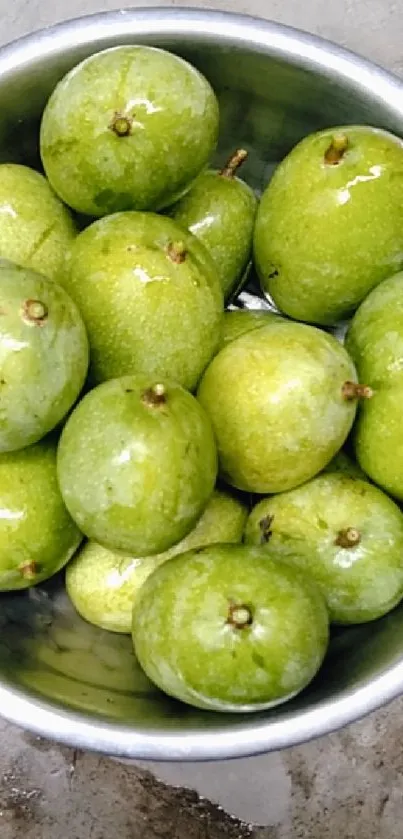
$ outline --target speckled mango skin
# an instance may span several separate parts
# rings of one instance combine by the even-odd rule
[[[403,141],[382,130],[365,126],[345,126],[321,131],[302,140],[280,164],[263,195],[257,216],[254,239],[255,264],[264,290],[268,292],[279,308],[295,319],[320,324],[331,324],[350,315],[376,284],[403,267]],[[349,147],[338,165],[326,164],[324,155],[336,135],[346,135]]]
[[[403,271],[399,273],[385,280],[367,296],[359,308],[349,326],[346,337],[345,345],[355,364],[360,380],[364,382],[375,389],[381,385],[392,382],[397,379],[403,380]]]
[[[0,452],[12,451],[29,445],[41,439],[61,421],[76,400],[85,381],[89,358],[88,343],[85,328],[77,307],[61,286],[35,272],[19,267],[8,261],[0,260]],[[47,313],[43,320],[32,320],[29,316],[30,300],[44,305]]]
[[[249,546],[214,545],[188,552],[163,564],[145,582],[133,611],[133,639],[135,651],[141,665],[150,679],[165,692],[190,705],[215,711],[245,712],[261,710],[286,701],[305,687],[315,675],[325,655],[328,639],[328,618],[323,598],[313,582],[296,569],[270,559],[262,549]],[[238,629],[227,621],[231,604],[248,605],[252,616],[252,624]]]
[[[6,258],[22,266],[35,270],[56,281],[63,282],[67,269],[69,252],[76,235],[76,228],[68,209],[63,205],[42,175],[28,167],[17,164],[0,164],[0,257]]]
[[[401,502],[403,501],[403,447],[402,424],[403,382],[399,380],[390,385],[380,385],[374,393],[371,399],[361,406],[354,429],[353,441],[356,458],[360,466],[369,477],[384,490]]]
[[[61,436],[58,453],[58,476],[63,498],[73,518],[84,534],[110,549],[138,556],[154,554],[166,550],[181,539],[190,531],[201,514],[214,488],[217,470],[217,454],[211,425],[207,416],[195,398],[177,384],[165,383],[164,404],[150,404],[146,396],[155,381],[140,377],[123,377],[102,384],[87,394],[68,419]]]
[[[234,311],[235,310],[225,311],[222,319],[221,330],[221,337],[218,349],[221,350],[228,344],[242,335],[252,331],[257,328],[267,326],[278,320],[280,316],[274,312],[267,310],[256,310],[245,309]]]
[[[188,229],[206,246],[215,262],[219,279],[226,299],[230,298],[231,294],[239,285],[251,255],[254,225],[257,207],[257,199],[252,189],[242,180],[236,177],[224,177],[219,171],[210,170],[200,174],[191,188],[173,208],[172,216],[180,225]]]
[[[0,591],[8,591],[28,588],[49,578],[62,568],[72,556],[81,542],[82,535],[68,514],[59,491],[56,474],[56,441],[48,438],[35,445],[17,452],[0,454]]]
[[[131,634],[133,605],[144,582],[158,566],[172,557],[196,547],[217,542],[234,543],[241,542],[247,517],[247,509],[239,500],[227,492],[215,490],[196,525],[184,539],[163,553],[146,557],[129,557],[114,553],[92,541],[87,542],[79,553],[69,565],[66,572],[66,586],[69,596],[80,615],[89,622],[106,630]]]
[[[257,504],[250,515],[245,532],[246,543],[261,545],[266,517],[273,517],[270,523],[270,534],[266,548],[271,557],[289,561],[314,578],[321,589],[327,603],[331,620],[341,624],[360,623],[379,618],[399,603],[403,595],[403,516],[397,505],[380,490],[367,482],[341,473],[319,476],[297,489],[263,500]],[[345,547],[336,543],[340,533],[350,528],[357,530],[361,538],[357,545]]]
[[[243,335],[229,344],[213,359],[202,378],[198,391],[199,400],[211,418],[218,446],[220,471],[227,482],[240,489],[258,493],[271,493],[284,491],[304,482],[323,469],[344,443],[354,419],[356,408],[355,401],[346,401],[341,393],[345,380],[356,381],[354,365],[343,347],[331,336],[314,327],[280,320]]]
[[[50,182],[57,193],[68,205],[80,212],[94,216],[100,216],[126,209],[157,210],[173,202],[188,186],[208,162],[217,142],[219,117],[217,100],[209,83],[198,71],[182,59],[168,52],[150,47],[133,45],[116,47],[96,54],[85,60],[66,75],[53,92],[44,111],[40,135],[40,146],[43,165]],[[129,120],[130,129],[126,136],[120,136],[111,128],[116,115]]]
[[[346,338],[346,345],[356,364],[361,379],[374,390],[372,398],[361,405],[354,432],[354,446],[357,459],[361,467],[373,481],[399,500],[403,501],[403,445],[401,437],[401,408],[403,401],[403,271],[384,281],[369,294],[356,313],[349,327]]]
[[[94,223],[78,236],[72,252],[70,277],[64,286],[80,308],[88,333],[91,350],[91,374],[95,382],[134,373],[173,379],[188,389],[194,388],[218,345],[223,308],[223,296],[212,260],[205,248],[193,235],[184,231],[171,219],[148,213],[128,212],[113,215]],[[174,262],[167,250],[176,243],[187,249],[184,261]]]

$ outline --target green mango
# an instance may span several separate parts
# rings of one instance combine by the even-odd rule
[[[298,570],[268,558],[264,549],[241,545],[213,545],[190,551],[162,564],[144,583],[133,610],[133,640],[136,656],[150,680],[169,695],[196,707],[228,712],[250,712],[269,708],[294,696],[310,682],[321,665],[328,644],[328,618],[324,601],[315,584]]]
[[[221,339],[218,349],[220,350],[237,338],[246,333],[258,328],[266,326],[278,320],[280,316],[269,310],[256,310],[245,309],[241,310],[233,310],[225,311],[223,316],[221,330]]]
[[[257,207],[257,199],[252,189],[242,180],[235,176],[238,169],[247,156],[247,151],[240,149],[235,153],[222,170],[208,170],[200,174],[189,190],[172,209],[171,215],[181,226],[189,230],[206,246],[214,260],[225,299],[228,300],[239,287],[251,256],[254,225]]]
[[[201,381],[198,392],[199,400],[211,418],[217,441],[221,474],[228,483],[240,489],[257,493],[272,493],[290,489],[309,479],[324,468],[342,446],[351,428],[356,410],[356,396],[362,392],[357,384],[355,368],[344,347],[332,336],[311,326],[279,320],[245,334],[230,343],[212,360]]]
[[[353,438],[354,451],[359,465],[372,480],[388,493],[400,501],[403,501],[403,448],[402,425],[403,383],[399,380],[390,385],[383,385],[376,389],[371,399],[361,406],[354,429]]]
[[[55,191],[70,207],[82,213],[97,216],[130,209],[150,210],[165,207],[178,198],[205,166],[216,146],[219,120],[218,103],[210,84],[196,69],[179,57],[163,50],[141,45],[122,45],[94,54],[72,69],[59,83],[49,99],[43,115],[40,134],[40,149],[44,169]]]
[[[161,554],[145,557],[131,557],[114,553],[93,541],[88,541],[67,568],[66,577],[66,586],[68,594],[79,614],[86,620],[101,628],[115,632],[131,633],[133,604],[139,593],[141,587],[150,574],[161,564],[174,556],[199,546],[219,542],[234,543],[241,542],[245,523],[247,518],[247,510],[243,503],[228,492],[215,490],[197,523],[187,536],[171,548]]]
[[[340,472],[320,475],[297,489],[260,501],[250,515],[245,532],[245,539],[248,544],[265,545],[271,558],[289,561],[314,578],[320,587],[327,603],[331,620],[341,624],[360,623],[380,618],[398,604],[403,596],[403,516],[397,505],[378,488],[361,479]]]
[[[401,407],[403,399],[403,309],[402,301],[403,283],[403,271],[385,280],[369,294],[356,313],[348,329],[345,343],[357,366],[358,374],[364,378],[372,393],[372,398],[361,405],[354,431],[353,442],[356,456],[360,466],[373,481],[399,500],[403,500],[403,447],[401,439]]]
[[[89,357],[86,331],[78,309],[62,287],[41,275],[0,258],[0,386],[1,402],[0,425],[0,452],[12,451],[30,445],[43,437],[61,421],[76,400],[85,381]]]
[[[64,505],[58,485],[56,473],[56,442],[50,438],[20,451],[0,455],[0,592],[28,588],[49,578],[62,568],[74,554],[82,539],[82,535],[70,517]]]
[[[323,471],[323,473],[340,473],[355,478],[366,480],[367,476],[359,466],[345,451],[341,450],[335,456],[327,465]]]
[[[42,175],[26,166],[5,163],[0,165],[0,256],[38,272],[56,281],[63,282],[67,269],[70,249],[76,235],[76,228],[68,209],[60,201]]]
[[[391,384],[397,379],[403,379],[403,271],[385,280],[367,296],[355,314],[349,326],[344,344],[355,363],[359,377],[374,389],[386,383]]]
[[[303,139],[280,164],[262,197],[257,216],[254,238],[255,263],[263,289],[286,314],[296,319],[318,324],[332,324],[351,315],[368,293],[383,280],[403,267],[403,141],[383,130],[367,126],[344,126],[320,131]]]
[[[138,556],[155,554],[170,548],[190,531],[203,511],[214,488],[217,470],[216,447],[209,419],[195,398],[177,384],[160,382],[142,377],[129,376],[106,382],[88,393],[71,414],[62,432],[58,453],[58,475],[61,491],[67,507],[83,533],[111,550]]]
[[[223,298],[212,260],[205,248],[193,235],[183,230],[169,218],[149,213],[128,212],[113,215],[92,224],[77,237],[72,253],[70,277],[65,287],[80,308],[88,333],[91,351],[91,375],[95,382],[133,373],[172,379],[190,390],[194,388],[218,345],[223,308]]]

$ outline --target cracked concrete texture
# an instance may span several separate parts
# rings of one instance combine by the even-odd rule
[[[101,839],[115,835],[122,839],[155,839],[162,836],[171,839],[241,839],[250,835],[248,828],[229,818],[219,810],[190,791],[172,790],[157,782],[149,773],[124,766],[102,758],[58,746],[4,724],[0,724],[2,747],[0,759],[0,834],[3,839],[14,839],[23,833],[26,839]]]
[[[112,835],[126,839],[336,839],[401,839],[403,814],[402,699],[389,707],[361,722],[327,738],[278,754],[269,755],[248,761],[250,777],[262,797],[267,821],[265,827],[252,827],[228,816],[221,810],[191,791],[169,787],[158,782],[148,771],[89,754],[77,753],[26,733],[0,722],[1,751],[0,756],[0,839],[17,839],[23,832],[25,839],[107,839]],[[241,794],[236,762],[221,764],[234,777],[233,794]],[[278,792],[273,784],[273,771],[285,786],[286,795],[279,803]]]
[[[357,724],[321,740],[284,752],[249,760],[211,765],[141,766],[124,765],[95,755],[78,753],[36,738],[0,721],[0,839],[77,839],[109,839],[114,834],[120,839],[247,839],[380,839],[401,839],[403,815],[402,699],[387,708]],[[300,27],[337,41],[398,72],[403,73],[401,45],[403,30],[403,6],[397,2],[345,0],[332,4],[325,0],[227,0],[204,3],[200,0],[160,0],[159,5],[207,6],[251,13]],[[122,0],[69,0],[67,8],[62,0],[0,0],[0,44],[59,19],[122,6]],[[245,820],[259,822],[265,827],[252,827],[233,819],[209,801],[182,787],[190,784],[204,796],[213,799],[230,812],[242,815]],[[168,787],[153,778],[148,769],[180,788]],[[157,3],[143,0],[130,5],[152,6]]]

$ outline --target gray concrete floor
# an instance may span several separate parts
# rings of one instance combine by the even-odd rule
[[[193,779],[200,788],[215,782],[224,805],[231,811],[235,807],[252,808],[256,816],[264,820],[265,827],[253,827],[233,818],[192,791],[164,786],[142,767],[127,766],[94,755],[72,752],[0,722],[0,839],[109,839],[113,836],[121,839],[288,839],[401,839],[403,819],[403,701],[397,701],[388,708],[339,733],[301,747],[247,761],[216,764],[215,769],[201,765]],[[192,773],[179,768],[177,780],[191,784]]]
[[[158,839],[242,839],[251,835],[255,839],[381,839],[401,839],[403,819],[403,700],[399,700],[366,720],[319,741],[281,753],[250,760],[212,765],[153,767],[158,775],[178,788],[159,783],[146,766],[129,766],[96,756],[74,752],[37,738],[0,721],[0,839],[73,839]],[[227,0],[205,3],[200,0],[187,0],[187,6],[206,6],[247,12],[304,28],[352,48],[403,75],[403,6],[399,0],[336,0]],[[27,0],[0,0],[0,43],[64,18],[121,6],[119,0]],[[182,5],[178,0],[160,0],[160,5]],[[243,822],[229,817],[224,811],[242,816]],[[152,6],[157,3],[144,1],[130,5]],[[191,786],[201,794],[183,789],[181,785]],[[222,805],[223,810],[208,801],[209,797]],[[247,826],[254,820],[265,827]]]

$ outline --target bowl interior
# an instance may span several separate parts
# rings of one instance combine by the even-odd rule
[[[67,600],[61,576],[46,585],[21,594],[0,596],[0,712],[26,725],[69,742],[134,757],[175,758],[223,757],[266,750],[325,730],[382,702],[382,681],[400,666],[403,644],[403,608],[398,609],[384,619],[370,625],[335,632],[324,668],[309,688],[294,701],[264,714],[240,716],[198,712],[169,700],[151,686],[134,659],[130,639],[98,630],[81,620]],[[309,58],[309,40],[302,56],[295,53],[295,35],[257,22],[239,21],[217,15],[215,24],[195,35],[197,22],[190,12],[187,27],[180,23],[181,32],[175,36],[172,15],[164,9],[166,25],[146,27],[140,15],[104,16],[102,25],[80,25],[48,31],[37,41],[27,40],[0,53],[0,161],[24,162],[38,167],[38,126],[44,103],[58,79],[79,60],[99,49],[119,43],[147,42],[168,48],[188,59],[207,75],[219,95],[222,115],[221,139],[217,157],[221,162],[236,146],[244,146],[251,152],[243,175],[258,191],[266,184],[276,162],[304,135],[325,125],[366,122],[403,133],[403,103],[392,98],[393,79],[384,83],[390,85],[390,100],[382,99],[375,83],[371,90],[368,65],[361,85],[356,72],[340,74],[314,58],[316,43],[312,40],[312,62]],[[379,684],[375,701],[367,689]],[[254,39],[248,39],[248,26],[254,29]]]

